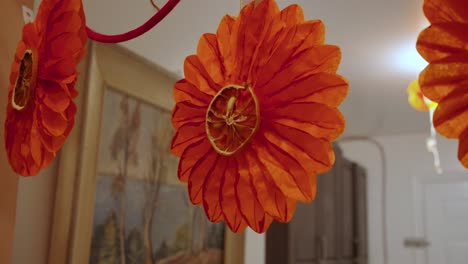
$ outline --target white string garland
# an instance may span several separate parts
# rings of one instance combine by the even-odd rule
[[[435,128],[433,124],[433,117],[435,108],[434,107],[430,107],[428,113],[429,111],[430,129],[430,135],[431,136],[426,139],[426,146],[428,151],[432,153],[434,161],[434,168],[438,174],[442,174],[443,170],[440,161],[440,157],[438,148],[437,143],[437,133]],[[433,102],[427,98],[425,96],[424,98],[424,102],[428,105],[434,104],[433,103]]]

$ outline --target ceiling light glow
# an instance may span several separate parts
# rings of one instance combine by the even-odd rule
[[[397,69],[397,71],[402,72],[418,75],[428,64],[421,56],[416,49],[415,45],[416,41],[409,41],[394,50],[391,55],[390,60],[393,67]]]

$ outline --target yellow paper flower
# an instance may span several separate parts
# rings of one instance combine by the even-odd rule
[[[424,97],[419,85],[418,80],[415,80],[409,85],[408,90],[408,101],[411,106],[415,109],[421,111],[428,111],[429,109],[433,109],[437,107],[437,103],[434,102]]]

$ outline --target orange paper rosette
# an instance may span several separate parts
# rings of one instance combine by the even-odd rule
[[[462,164],[468,168],[468,6],[466,0],[424,0],[424,12],[431,25],[420,34],[417,45],[419,53],[429,62],[429,66],[420,74],[419,81],[424,96],[438,103],[433,119],[434,125],[439,133],[449,138],[458,138],[460,142],[458,156]]]
[[[60,148],[73,127],[76,107],[72,100],[78,95],[74,87],[77,77],[77,65],[84,55],[87,38],[85,27],[85,20],[81,0],[43,0],[39,8],[35,21],[24,26],[23,31],[23,36],[17,47],[10,77],[9,93],[5,126],[5,143],[9,161],[14,171],[23,176],[35,175],[43,168],[49,165]]]
[[[427,111],[436,107],[437,103],[429,101],[430,100],[425,99],[423,94],[420,88],[418,80],[416,80],[411,83],[408,88],[408,101],[411,106],[415,109],[421,111]]]
[[[273,220],[284,222],[290,221],[295,211],[296,201],[311,202],[316,194],[316,176],[331,169],[335,159],[331,142],[344,131],[345,119],[337,108],[348,93],[348,82],[336,73],[341,57],[340,48],[324,44],[325,31],[324,24],[318,20],[304,21],[302,9],[295,4],[280,11],[274,0],[265,0],[257,5],[252,3],[245,6],[238,17],[224,16],[216,34],[205,34],[201,37],[196,55],[189,56],[184,63],[185,78],[176,83],[174,93],[176,104],[172,118],[173,125],[177,131],[173,139],[171,148],[173,153],[181,158],[178,173],[179,179],[187,183],[192,204],[203,205],[208,218],[214,222],[225,220],[230,229],[236,232],[242,231],[247,225],[257,232],[265,232]]]

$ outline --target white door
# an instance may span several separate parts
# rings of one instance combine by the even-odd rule
[[[442,176],[436,179],[428,180],[421,184],[420,195],[420,211],[421,215],[419,224],[423,239],[428,242],[428,246],[421,248],[417,264],[468,264],[468,173],[459,177],[450,179]]]

